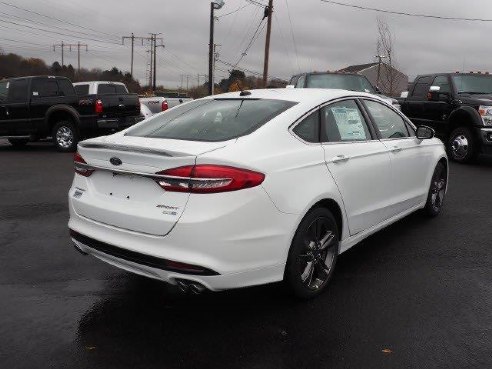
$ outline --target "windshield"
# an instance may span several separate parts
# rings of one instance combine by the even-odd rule
[[[340,74],[312,74],[308,76],[307,85],[308,88],[342,89],[347,90],[354,91],[372,93],[376,93],[373,87],[370,83],[365,77],[356,75]]]
[[[207,99],[205,100],[197,100],[177,107],[158,115],[128,131],[126,135],[132,136],[162,138],[195,141],[225,141],[249,134],[284,111],[297,103],[280,100],[256,99]]]
[[[492,94],[492,76],[482,75],[456,75],[452,77],[457,93],[483,94]]]

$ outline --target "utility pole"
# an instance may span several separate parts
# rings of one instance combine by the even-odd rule
[[[265,47],[264,63],[263,78],[263,87],[266,88],[267,84],[268,77],[269,55],[270,44],[271,32],[272,21],[273,5],[273,0],[269,0],[269,3],[267,7],[265,7],[265,17],[268,17],[267,22],[267,29]]]
[[[87,53],[88,49],[88,45],[86,44],[81,44],[79,41],[77,44],[78,61],[78,73],[80,73],[80,46],[85,47]],[[70,52],[71,50],[71,45],[70,47]]]
[[[159,37],[160,38],[156,37],[162,33],[151,33],[151,45],[152,51],[151,55],[153,56],[153,65],[152,72],[153,70],[152,83],[152,90],[155,91],[157,82],[156,84],[157,72],[156,74],[157,66],[157,47],[165,47],[163,43],[163,39]],[[158,39],[160,41],[160,45],[156,44]]]
[[[212,0],[210,7],[210,27],[209,50],[209,95],[214,95],[214,79],[213,75],[214,63],[214,53],[215,49],[214,40],[214,24],[215,20],[214,11],[220,9],[224,4],[224,0]]]
[[[380,75],[382,59],[387,57],[383,55],[377,55],[375,56],[378,60],[378,64],[377,77],[377,86],[379,89],[380,79]]]
[[[65,43],[63,41],[59,44],[57,44],[53,45],[53,51],[55,51],[57,46],[61,48],[62,64],[62,68],[64,65],[64,47],[68,47],[70,52],[72,51],[72,47],[76,47],[77,49],[78,54],[77,58],[78,62],[78,71],[80,74],[80,49],[81,47],[85,47],[87,53],[88,49],[88,45],[87,44],[83,44],[79,42],[77,44]]]
[[[61,44],[55,44],[53,45],[53,49],[54,53],[56,51],[56,47],[60,47],[61,49],[61,56],[62,68],[64,65],[64,48],[66,45],[62,40]]]
[[[130,73],[133,79],[134,59],[134,45],[136,40],[140,41],[142,46],[144,46],[144,41],[149,41],[152,39],[148,37],[136,36],[132,33],[131,32],[131,36],[123,36],[122,39],[122,45],[124,45],[126,39],[130,39],[131,41],[131,71]]]

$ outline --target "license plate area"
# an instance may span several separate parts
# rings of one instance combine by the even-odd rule
[[[152,179],[144,177],[138,175],[112,172],[111,184],[106,188],[106,195],[116,199],[136,201],[146,201],[149,197],[150,194],[158,194],[159,188],[157,184]]]

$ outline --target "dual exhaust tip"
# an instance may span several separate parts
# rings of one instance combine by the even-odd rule
[[[190,292],[197,295],[200,294],[206,290],[207,288],[198,282],[189,280],[180,279],[176,279],[176,283],[181,292],[186,293]]]

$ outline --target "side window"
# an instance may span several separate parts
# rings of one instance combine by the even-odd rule
[[[321,113],[322,122],[321,129],[321,140],[324,142],[336,142],[361,141],[370,140],[371,136],[365,120],[357,104],[354,100],[345,100],[328,105],[322,108]]]
[[[315,111],[317,112],[311,114],[298,124],[294,127],[293,132],[305,141],[313,143],[320,142],[319,137],[319,111]]]
[[[59,79],[58,82],[59,91],[61,96],[74,96],[75,94],[74,88],[72,84],[69,80],[65,79]]]
[[[296,84],[296,88],[304,88],[305,82],[305,75],[300,75],[298,79]]]
[[[28,98],[28,82],[25,78],[20,80],[15,80],[10,82],[10,85],[8,91],[8,101],[11,102],[15,103],[20,102],[27,102]]]
[[[440,92],[448,93],[452,92],[451,91],[448,79],[446,76],[437,76],[432,84],[434,86],[439,86],[440,88]]]
[[[99,84],[97,88],[97,94],[101,95],[108,94],[114,94],[116,93],[116,89],[115,85],[111,84]]]
[[[89,94],[89,85],[87,84],[81,84],[83,85],[78,85],[74,86],[76,92],[78,96],[87,95]]]
[[[432,81],[432,77],[428,76],[424,76],[415,81],[415,86],[413,92],[412,91],[411,97],[427,99],[427,95]]]
[[[3,81],[1,82],[0,83],[0,103],[2,103],[6,102],[8,93],[9,85],[10,83],[7,81]]]
[[[33,97],[51,97],[58,96],[58,85],[55,79],[32,79],[32,85],[31,89]]]
[[[383,139],[402,138],[410,136],[406,123],[402,117],[390,108],[381,103],[370,100],[365,100],[364,102],[375,124]]]

